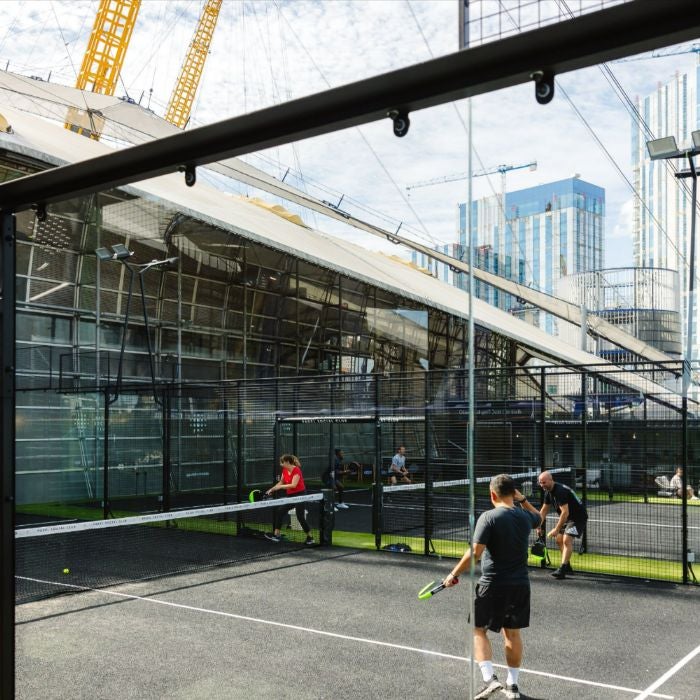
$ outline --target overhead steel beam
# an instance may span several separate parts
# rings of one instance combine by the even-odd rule
[[[15,211],[71,197],[79,196],[164,174],[186,167],[190,177],[196,166],[387,118],[392,111],[402,114],[532,81],[534,71],[556,75],[700,37],[700,3],[696,0],[666,0],[662,2],[634,1],[472,48],[330,90],[96,158],[36,174],[0,185],[0,208]]]

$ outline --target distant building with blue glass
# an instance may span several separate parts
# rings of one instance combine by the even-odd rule
[[[605,199],[605,189],[576,177],[505,193],[505,207],[502,195],[488,197],[472,202],[472,223],[476,232],[475,262],[477,267],[544,292],[555,293],[557,279],[568,274],[594,270],[603,268]],[[551,315],[525,306],[516,298],[476,280],[475,287],[477,296],[495,306],[521,316],[550,333],[556,332],[555,321]],[[461,203],[458,207],[459,244],[440,247],[442,251],[464,260],[468,259],[466,205]],[[417,254],[412,261],[429,269],[437,276],[463,289],[467,288],[467,276],[452,271],[443,264],[430,264]]]
[[[687,291],[689,287],[689,264],[691,240],[692,203],[689,184],[674,177],[676,166],[670,167],[668,160],[651,161],[645,144],[652,133],[655,137],[674,136],[680,149],[691,146],[691,133],[700,128],[700,53],[697,64],[685,73],[678,73],[666,83],[659,83],[654,92],[636,101],[636,110],[642,119],[632,119],[632,179],[635,191],[633,223],[634,261],[636,267],[667,268],[679,273],[679,300],[684,348],[688,329],[687,308]],[[698,331],[700,320],[700,306],[696,303],[691,344],[692,361],[700,360],[700,335]],[[678,160],[678,168],[683,169],[685,164]]]

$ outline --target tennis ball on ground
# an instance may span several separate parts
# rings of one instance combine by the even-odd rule
[[[66,574],[70,574],[70,569],[66,567],[67,568],[63,568],[62,573],[68,575]]]

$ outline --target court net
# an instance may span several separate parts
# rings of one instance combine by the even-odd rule
[[[438,553],[445,556],[461,556],[465,545],[470,539],[469,522],[470,500],[470,478],[459,478],[422,483],[400,484],[383,487],[380,507],[377,514],[382,548],[409,548],[420,553]],[[474,485],[475,501],[474,508],[476,519],[483,512],[493,507],[489,495],[489,484],[494,475],[476,476]],[[538,502],[540,492],[537,480],[541,470],[530,470],[510,474],[523,494]],[[548,470],[556,476],[557,481],[573,487],[575,469],[567,467]]]
[[[15,529],[16,560],[15,603],[20,604],[64,593],[79,592],[129,582],[141,581],[270,557],[310,546],[309,537],[317,544],[325,540],[324,495],[319,493],[286,498],[96,521],[79,521]],[[282,532],[279,541],[270,540],[275,512]],[[308,534],[302,529],[297,513],[305,515],[310,530]]]

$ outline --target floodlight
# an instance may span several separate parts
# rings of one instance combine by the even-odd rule
[[[133,255],[124,244],[118,243],[114,245],[113,244],[112,249],[114,253],[114,259],[119,260],[127,259]]]
[[[665,137],[653,140],[647,141],[647,147],[651,160],[664,159],[684,156],[684,152],[679,151],[674,135]]]
[[[102,247],[95,250],[95,254],[99,260],[105,262],[113,259],[113,254],[106,248]]]
[[[693,144],[695,148],[696,149],[700,149],[700,130],[695,130],[697,131],[693,131],[691,135]]]
[[[175,263],[179,258],[176,256],[161,260],[152,260],[151,262],[143,264],[140,268],[140,272],[144,272],[149,269],[156,267],[161,267],[171,265]]]

